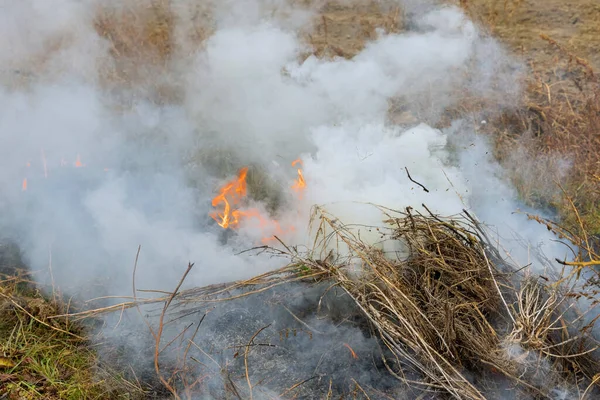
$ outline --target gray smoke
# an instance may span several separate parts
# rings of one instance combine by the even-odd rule
[[[443,125],[447,110],[458,107],[465,97],[484,99],[491,113],[516,104],[521,67],[495,40],[485,36],[456,8],[405,4],[410,30],[399,34],[382,34],[351,59],[299,58],[308,48],[297,32],[307,28],[316,10],[282,0],[197,2],[181,0],[171,2],[174,28],[172,57],[160,65],[121,58],[112,44],[96,32],[97,13],[108,10],[118,16],[144,9],[144,0],[113,2],[63,0],[49,4],[44,0],[1,1],[0,60],[2,64],[0,95],[0,223],[4,232],[18,241],[28,265],[44,272],[38,275],[41,283],[53,282],[66,292],[88,297],[130,295],[133,264],[138,245],[141,249],[136,281],[139,289],[173,290],[188,262],[195,263],[185,287],[200,286],[247,278],[281,266],[284,260],[238,254],[276,232],[248,221],[233,235],[226,234],[208,215],[216,188],[243,166],[254,165],[271,183],[272,195],[283,199],[275,210],[260,198],[249,205],[278,220],[286,230],[281,239],[293,245],[309,245],[308,221],[312,204],[324,204],[330,212],[351,223],[380,224],[381,213],[355,204],[368,201],[399,209],[427,204],[432,211],[450,216],[466,208],[492,227],[516,263],[540,272],[549,266],[533,258],[523,239],[550,257],[565,258],[566,252],[545,229],[512,212],[521,206],[501,167],[492,159],[489,144],[477,134],[479,116]],[[350,326],[335,330],[335,323],[309,319],[315,328],[331,335],[289,346],[286,357],[299,363],[295,373],[306,376],[326,347],[347,336],[355,349],[377,349],[376,340],[362,337],[362,327]],[[295,321],[262,304],[245,305],[245,313],[262,310],[261,322],[284,320],[265,333],[272,336]],[[208,318],[199,334],[231,357],[223,348],[232,337],[217,339],[218,321]],[[301,198],[289,188],[297,171],[289,164],[301,157],[307,187]],[[417,122],[393,123],[389,111],[392,101]],[[128,68],[135,72],[127,82],[110,80],[117,70]],[[152,342],[136,338],[125,346],[148,349]],[[244,325],[255,317],[242,317],[245,337],[261,324]],[[406,169],[430,191],[424,192],[407,178]],[[201,27],[206,37],[200,47],[193,41]],[[358,366],[357,375],[369,376],[369,363]],[[387,377],[369,383],[390,387]],[[306,288],[296,287],[290,292],[300,296]],[[133,19],[124,20],[129,24],[144,23]]]

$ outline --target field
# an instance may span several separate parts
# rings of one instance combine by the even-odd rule
[[[595,0],[462,0],[448,2],[461,6],[485,30],[502,41],[514,55],[526,61],[528,70],[523,83],[525,90],[517,109],[495,115],[486,129],[495,144],[496,156],[506,168],[524,203],[550,212],[567,237],[584,238],[593,246],[600,246],[600,109],[600,85],[596,71],[600,71],[600,4]],[[46,288],[45,295],[33,282],[33,278],[20,261],[17,251],[0,243],[0,254],[10,254],[0,258],[0,399],[80,399],[147,398],[167,393],[158,381],[142,382],[133,374],[120,374],[97,360],[82,325],[68,320],[47,318],[78,307],[52,288]],[[100,77],[107,86],[149,84],[156,85],[155,101],[165,104],[178,102],[177,87],[153,82],[153,74],[162,75],[164,63],[176,49],[172,47],[173,17],[165,0],[155,0],[150,7],[134,7],[118,17],[100,9],[95,23],[98,33],[109,40],[116,63],[105,69]],[[323,2],[320,14],[313,21],[313,26],[301,34],[317,56],[351,58],[377,35],[377,29],[401,33],[405,10],[391,3],[363,2]],[[210,24],[197,23],[196,35],[189,41],[198,48],[211,30]],[[391,121],[415,120],[410,114],[390,112]],[[517,163],[514,154],[527,155],[528,164]],[[135,68],[140,62],[148,67],[141,69]],[[449,111],[468,113],[469,109]],[[530,169],[528,174],[521,173],[523,168]],[[476,102],[464,107],[478,107]]]

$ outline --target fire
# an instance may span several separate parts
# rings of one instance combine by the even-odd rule
[[[28,183],[27,178],[24,178],[22,182],[22,191],[26,191],[28,186]],[[26,164],[27,169],[28,168],[31,167],[31,163],[29,160]]]
[[[305,189],[306,185],[306,183],[301,168],[297,168],[298,178],[295,180],[293,186],[292,184],[292,189],[297,192],[301,192]],[[292,166],[296,166],[296,164],[298,164],[302,165],[302,160],[298,159],[292,162]]]
[[[351,348],[349,344],[345,343],[342,344],[350,351],[352,358],[357,359],[358,359],[358,357],[354,350]]]
[[[243,200],[247,195],[247,186],[246,179],[248,171],[247,167],[240,169],[237,177],[227,182],[220,188],[218,193],[212,200],[212,204],[217,210],[209,214],[223,229],[234,229],[238,228],[241,222],[251,220],[258,222],[258,226],[261,230],[269,232],[269,236],[262,239],[263,244],[273,241],[275,237],[294,230],[293,226],[282,228],[278,221],[270,218],[264,215],[257,209],[243,209],[240,207]],[[306,184],[300,167],[298,170],[298,177],[292,186],[295,191],[299,192],[305,188]],[[291,164],[294,166],[299,163],[301,164],[301,160],[296,160]]]
[[[223,229],[236,229],[242,220],[248,220],[252,219],[258,221],[259,227],[263,230],[268,230],[280,235],[283,231],[278,222],[262,215],[258,209],[237,209],[236,206],[239,206],[242,201],[247,195],[247,185],[246,180],[248,168],[246,167],[239,171],[237,178],[228,182],[219,190],[219,194],[212,199],[212,206],[221,209],[210,214],[210,215]],[[274,238],[263,238],[262,242],[266,243]]]
[[[40,160],[44,178],[48,178],[51,168],[52,162],[49,163],[44,148],[40,148]],[[28,179],[32,177],[27,174],[23,180],[21,186],[22,191],[26,191],[28,188],[30,183]],[[86,167],[86,165],[82,163],[81,158],[79,154],[77,154],[76,159],[73,165],[76,168]],[[69,164],[64,157],[61,157],[60,162],[60,167],[65,167]],[[25,164],[25,167],[29,169],[32,165],[31,161],[28,160]],[[104,171],[108,171],[109,169],[105,167]],[[37,163],[36,168],[37,170]],[[34,183],[35,185],[35,178]]]
[[[212,207],[221,207],[221,212],[217,211],[210,214],[211,217],[224,229],[237,226],[241,217],[244,216],[243,212],[238,210],[232,210],[231,205],[238,205],[247,193],[246,177],[249,168],[245,167],[240,170],[237,178],[225,184],[220,190],[218,195],[212,199]]]

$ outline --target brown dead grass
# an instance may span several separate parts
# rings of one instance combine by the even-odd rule
[[[312,31],[305,34],[305,40],[312,45],[314,54],[319,57],[328,57],[335,56],[347,58],[351,58],[363,49],[367,41],[376,39],[378,28],[387,33],[402,31],[403,14],[400,6],[386,6],[384,2],[364,2],[358,5],[351,6],[329,1],[322,9],[320,14],[314,19]]]
[[[511,173],[513,180],[524,200],[531,205],[549,207],[557,211],[563,223],[574,229],[584,229],[593,235],[600,232],[600,155],[596,149],[600,148],[600,85],[596,72],[600,65],[600,4],[592,0],[579,0],[566,2],[553,0],[542,1],[522,0],[501,1],[483,0],[465,0],[460,2],[470,15],[527,61],[530,67],[521,107],[516,111],[501,116],[491,127],[497,140],[497,155]],[[578,223],[571,200],[581,214],[582,226]]]
[[[492,34],[500,39],[528,61],[542,66],[550,74],[556,59],[556,53],[549,49],[546,42],[541,38],[542,33],[551,37],[570,48],[578,54],[590,60],[593,65],[600,66],[600,3],[594,0],[572,0],[568,1],[556,0],[461,0],[455,1],[467,10],[473,18],[488,27]]]
[[[143,90],[145,95],[161,104],[180,102],[182,97],[175,67],[171,62],[175,55],[179,61],[199,50],[214,29],[209,0],[197,4],[189,9],[174,9],[170,0],[152,0],[148,2],[126,1],[121,4],[107,3],[96,11],[94,26],[99,35],[109,43],[109,58],[101,61],[99,79],[105,87],[137,89]],[[352,57],[362,49],[366,42],[375,38],[379,28],[388,33],[401,30],[402,16],[400,7],[373,0],[360,2],[356,5],[319,1],[303,1],[306,6],[317,4],[321,6],[321,12],[312,20],[312,25],[300,33],[304,41],[312,47],[312,54],[322,57]],[[186,32],[177,32],[175,26],[184,19]]]
[[[100,36],[108,40],[111,45],[111,55],[116,58],[124,58],[135,59],[139,62],[160,63],[166,61],[172,53],[173,33],[173,15],[166,0],[152,0],[149,6],[141,7],[142,6],[103,7],[98,10],[95,19],[95,28]]]

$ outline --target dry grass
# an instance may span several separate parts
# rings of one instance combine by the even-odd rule
[[[356,5],[338,4],[334,2],[327,2],[313,22],[311,30],[303,34],[305,41],[311,45],[313,54],[320,58],[327,57],[338,57],[351,58],[362,50],[368,41],[376,39],[378,29],[382,30],[387,33],[397,33],[403,29],[403,11],[399,6],[392,3],[382,2],[365,1]]]
[[[179,305],[224,302],[265,292],[278,286],[300,281],[308,285],[326,282],[328,287],[340,287],[348,294],[388,350],[381,355],[390,374],[411,387],[461,399],[488,399],[487,390],[497,382],[499,376],[511,382],[514,392],[531,394],[538,398],[546,398],[555,384],[572,385],[591,394],[595,389],[600,362],[592,353],[599,348],[588,333],[596,324],[596,320],[581,321],[593,312],[594,303],[580,315],[577,301],[584,296],[595,297],[597,273],[582,286],[577,267],[588,268],[576,259],[556,282],[529,275],[503,259],[481,225],[467,213],[451,218],[443,218],[429,213],[421,214],[410,209],[400,212],[380,208],[388,217],[383,226],[369,228],[346,225],[322,209],[314,208],[315,241],[312,249],[301,253],[282,244],[284,251],[266,247],[256,249],[291,259],[287,267],[244,281],[174,292],[167,297],[122,304],[72,315],[71,318],[82,318],[150,303],[165,303],[158,326],[150,329],[160,332],[165,312],[174,312]],[[397,251],[385,253],[380,246],[361,241],[359,230],[377,230],[383,242],[394,243]],[[176,379],[169,379],[169,389],[177,393],[171,383]],[[189,373],[189,369],[179,368],[177,373]],[[156,351],[165,347],[157,340]],[[415,370],[421,375],[420,379],[413,378]],[[538,377],[542,370],[546,376],[543,380]],[[250,383],[248,393],[253,393]]]
[[[600,157],[596,149],[600,144],[600,87],[595,69],[600,68],[598,23],[599,7],[596,1],[584,0],[565,2],[551,0],[543,4],[514,0],[501,2],[489,0],[469,0],[459,2],[473,18],[527,61],[530,68],[525,84],[526,88],[519,108],[503,115],[488,126],[497,141],[497,155],[507,169],[523,200],[530,205],[554,209],[562,223],[580,234],[582,228],[591,235],[600,234]],[[570,201],[575,204],[583,222],[580,226]]]
[[[535,280],[525,279],[517,283],[507,278],[515,273],[515,267],[504,262],[480,225],[467,214],[463,218],[443,219],[431,214],[423,215],[408,210],[404,213],[397,213],[386,222],[392,230],[387,239],[399,240],[407,249],[407,255],[399,260],[392,259],[362,242],[356,234],[333,218],[321,213],[319,230],[323,239],[343,242],[360,264],[358,279],[337,267],[330,269],[336,281],[350,294],[377,329],[382,340],[397,357],[396,365],[407,363],[427,377],[423,382],[407,382],[413,385],[426,385],[429,390],[440,389],[457,398],[474,399],[485,398],[481,387],[475,387],[464,374],[465,371],[498,371],[514,382],[518,389],[547,397],[548,387],[527,378],[520,361],[511,360],[502,349],[509,343],[538,353],[537,361],[550,360],[559,372],[567,369],[560,365],[565,358],[587,382],[592,382],[600,362],[587,356],[598,347],[588,343],[585,332],[571,332],[565,327],[569,325],[565,312],[574,306],[565,292],[554,287],[547,287]],[[391,369],[393,374],[402,380],[403,371]],[[564,281],[572,282],[569,275]]]
[[[350,250],[345,259],[332,259],[328,253],[299,254],[290,249],[286,254],[292,261],[289,267],[242,282],[181,292],[173,299],[178,302],[207,301],[235,288],[249,289],[245,296],[293,281],[313,282],[327,280],[345,289],[395,357],[388,360],[390,372],[406,383],[468,399],[483,398],[482,389],[465,377],[465,371],[478,370],[485,374],[501,373],[521,390],[543,395],[547,386],[525,381],[524,361],[507,356],[505,346],[516,346],[534,357],[525,361],[540,364],[548,360],[566,379],[586,389],[597,382],[598,363],[586,352],[594,347],[583,340],[587,331],[573,333],[564,327],[574,299],[587,299],[593,303],[599,291],[592,279],[583,287],[573,288],[574,279],[597,264],[598,256],[593,247],[593,234],[600,234],[600,157],[595,149],[600,148],[600,93],[593,64],[573,55],[579,50],[591,48],[591,40],[583,40],[564,46],[550,38],[523,31],[519,18],[523,19],[523,1],[483,2],[487,9],[473,9],[476,18],[532,60],[532,72],[522,109],[493,123],[498,143],[498,155],[507,163],[515,161],[507,156],[517,148],[543,166],[525,178],[517,173],[513,176],[523,198],[532,204],[551,205],[559,210],[566,229],[546,221],[550,228],[585,250],[574,263],[567,264],[559,286],[528,278],[517,285],[508,273],[511,267],[500,260],[478,223],[470,218],[446,219],[412,212],[390,213],[388,230],[382,233],[389,240],[403,241],[408,247],[408,258],[394,259],[361,241],[350,228],[324,213],[319,214],[320,249],[335,242]],[[2,339],[0,394],[13,398],[113,398],[118,391],[140,394],[139,389],[110,374],[98,382],[95,355],[87,346],[77,322],[55,317],[66,312],[62,305],[24,287],[22,279],[1,281],[3,303],[0,324]],[[150,7],[101,8],[97,14],[95,28],[110,44],[110,56],[99,75],[106,86],[150,88],[159,103],[175,103],[181,99],[174,81],[155,79],[172,73],[169,61],[181,46],[173,26],[176,17],[165,0],[153,0]],[[314,30],[305,36],[317,56],[353,57],[379,28],[392,32],[401,29],[402,14],[398,8],[381,8],[374,3],[361,7],[327,6],[314,21]],[[192,19],[195,27],[187,45],[199,48],[210,31],[210,16],[200,14]],[[420,382],[407,381],[403,372],[407,362],[427,379]],[[567,156],[573,163],[567,174],[555,175],[556,160]],[[556,179],[565,189],[550,191],[540,182]],[[82,313],[80,317],[123,308],[118,307]],[[476,1],[461,1],[464,7],[472,6]],[[43,54],[35,64],[43,65],[46,58]],[[597,320],[591,320],[586,329],[594,326]],[[472,111],[468,104],[462,112]]]
[[[407,363],[425,376],[423,382],[406,382],[412,385],[422,385],[428,389],[442,389],[457,398],[485,399],[484,395],[460,372],[464,368],[474,368],[484,363],[494,365],[501,364],[501,357],[497,354],[498,338],[490,321],[501,317],[503,300],[493,271],[475,226],[463,226],[457,221],[448,221],[412,213],[410,210],[385,222],[392,227],[391,239],[397,240],[407,247],[408,256],[404,259],[396,260],[362,242],[353,231],[344,227],[333,217],[321,213],[318,240],[342,242],[361,265],[356,279],[341,268],[317,264],[312,267],[328,268],[334,279],[348,292],[377,330],[380,337],[396,358],[389,367],[392,374],[403,380],[404,372],[400,365]],[[319,243],[329,248],[332,243]]]
[[[110,88],[141,90],[159,104],[179,103],[182,97],[177,68],[171,61],[186,62],[186,58],[198,51],[215,28],[211,9],[212,1],[208,0],[192,4],[175,4],[168,0],[152,0],[148,2],[128,1],[121,3],[107,3],[96,10],[94,25],[96,32],[110,44],[108,58],[100,61],[99,77],[103,86]],[[351,57],[361,50],[366,42],[375,38],[377,29],[382,29],[387,32],[396,32],[401,29],[402,21],[401,9],[397,6],[391,7],[385,2],[367,1],[357,5],[339,5],[334,2],[306,1],[295,5],[309,7],[318,6],[321,10],[308,27],[299,33],[303,40],[313,48],[312,54],[322,57],[340,56]],[[286,18],[285,11],[274,10],[272,18]],[[309,56],[305,53],[301,58]]]
[[[595,149],[600,148],[600,88],[595,72],[587,62],[570,53],[548,37],[548,44],[563,54],[568,78],[552,83],[545,80],[539,75],[533,75],[521,110],[504,115],[491,126],[497,138],[499,158],[511,173],[513,180],[523,199],[533,206],[550,206],[556,210],[563,224],[573,229],[582,228],[591,235],[600,233],[600,156]],[[583,223],[580,227],[571,200],[579,211]],[[530,167],[529,171],[523,171],[522,160],[527,160],[526,165]]]
[[[600,67],[600,59],[598,51],[600,47],[600,5],[594,0],[572,0],[568,1],[554,0],[459,0],[452,3],[459,3],[476,20],[486,27],[493,35],[501,40],[529,63],[540,64],[545,74],[551,75],[556,66],[556,54],[548,49],[546,44],[540,35],[548,35],[556,39],[561,43],[566,44],[582,57],[590,59],[595,67]]]

